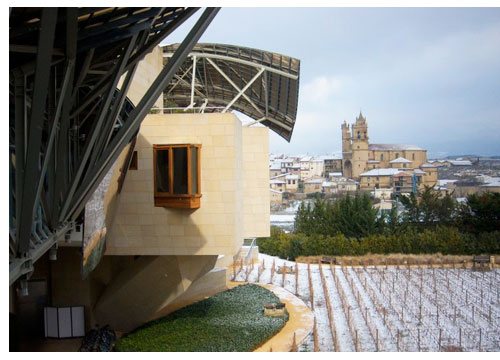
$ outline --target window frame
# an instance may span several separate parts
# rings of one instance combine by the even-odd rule
[[[201,196],[201,144],[153,144],[153,175],[155,206],[166,207],[184,207],[195,208],[199,207],[199,199]],[[187,185],[188,193],[182,194],[174,194],[174,157],[173,153],[175,148],[186,148],[187,152]],[[168,151],[168,192],[159,192],[157,186],[157,165],[158,151],[164,151]],[[192,148],[197,148],[197,159],[196,171],[197,193],[190,193],[192,190],[193,179],[192,168],[192,154],[191,156]],[[198,206],[186,203],[193,199],[198,199]],[[185,206],[181,206],[182,202],[186,202]],[[172,198],[172,202],[168,200]]]

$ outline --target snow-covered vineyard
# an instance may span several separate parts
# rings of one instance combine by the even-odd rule
[[[499,287],[500,269],[479,272],[468,269],[394,266],[343,266],[324,264],[300,264],[261,254],[258,262],[250,265],[237,264],[231,276],[234,280],[278,285],[297,295],[314,311],[316,322],[314,334],[301,347],[300,351],[500,351],[500,318]],[[287,265],[289,272],[283,271]]]

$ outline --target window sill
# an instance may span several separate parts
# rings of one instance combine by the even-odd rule
[[[155,204],[155,207],[175,208],[186,209],[196,209],[200,208],[200,201],[201,195],[172,195],[170,196],[155,196],[154,200]]]

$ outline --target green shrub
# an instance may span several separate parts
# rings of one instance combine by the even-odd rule
[[[479,234],[461,233],[457,227],[437,226],[419,230],[411,227],[396,234],[374,234],[358,238],[345,236],[341,234],[330,236],[319,234],[308,234],[298,233],[288,234],[278,229],[272,229],[270,238],[263,238],[258,240],[259,252],[291,260],[301,256],[317,256],[321,255],[352,256],[365,255],[369,253],[376,254],[388,254],[392,253],[411,254],[431,254],[438,253],[454,255],[469,255],[485,253],[500,254],[500,231]]]

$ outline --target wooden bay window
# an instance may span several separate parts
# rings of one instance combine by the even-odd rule
[[[177,144],[175,145],[153,145],[154,157],[153,155],[154,167],[154,194],[155,206],[162,207],[196,209],[200,207],[201,190],[200,189],[200,153],[201,145],[189,144]]]

